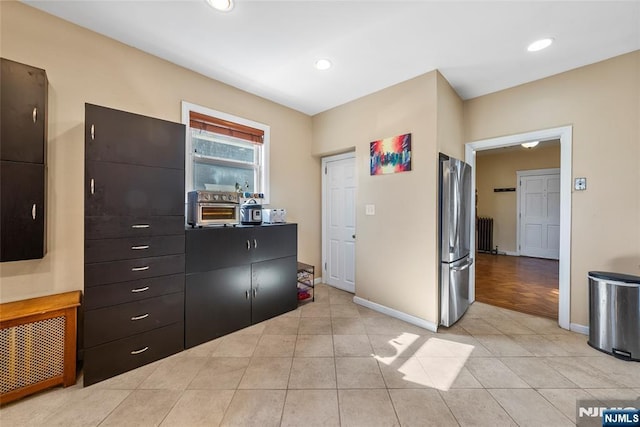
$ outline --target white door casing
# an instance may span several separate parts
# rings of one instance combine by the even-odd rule
[[[349,292],[355,293],[355,249],[356,227],[356,212],[355,208],[357,183],[356,181],[355,152],[324,158],[322,163],[323,183],[323,281],[330,285]]]
[[[572,126],[562,126],[564,127],[553,128],[469,142],[465,144],[465,161],[472,166],[472,187],[476,188],[475,166],[476,162],[476,151],[484,150],[517,145],[525,141],[560,139],[561,160],[560,185],[560,217],[559,282],[559,302],[558,323],[560,327],[588,334],[588,327],[571,323],[570,313],[571,269],[571,201],[572,179]],[[475,301],[475,265],[471,265],[470,270],[470,283],[469,298],[470,302]],[[471,226],[471,247],[475,247],[475,220]],[[472,219],[476,214],[475,207],[472,203]]]
[[[542,258],[559,259],[560,225],[560,169],[543,169],[541,170],[517,171],[517,179],[518,183],[517,190],[517,243],[519,255]]]

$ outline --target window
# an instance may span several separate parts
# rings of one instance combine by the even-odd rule
[[[183,102],[183,122],[188,126],[186,150],[186,191],[199,190],[234,191],[265,192],[265,200],[268,195],[268,169],[269,127],[259,123]]]

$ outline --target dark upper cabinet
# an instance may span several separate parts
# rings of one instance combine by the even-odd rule
[[[47,78],[44,70],[2,58],[0,58],[0,230],[0,262],[43,258],[45,251],[45,194],[46,128]]]
[[[45,158],[47,88],[48,84],[46,74],[44,70],[2,58],[1,62],[0,83],[0,159],[3,160],[44,164]]]
[[[283,224],[281,225],[273,225],[254,227],[251,230],[252,239],[250,243],[253,245],[252,256],[252,262],[257,262],[270,259],[289,256],[297,254],[297,224]]]
[[[185,126],[180,124],[91,104],[85,104],[85,152],[86,160],[127,163],[131,164],[167,168],[184,169],[185,156],[184,145],[175,142],[185,140]]]
[[[148,215],[160,215],[175,216],[184,214],[184,169],[166,169],[117,163],[86,161],[86,178],[85,216]]]
[[[44,238],[45,216],[44,189],[44,180],[45,166],[41,164],[0,161],[0,204],[1,208],[0,223],[0,262],[43,258],[45,243]]]

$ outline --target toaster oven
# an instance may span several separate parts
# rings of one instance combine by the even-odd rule
[[[187,202],[187,223],[193,227],[200,227],[210,225],[236,225],[240,223],[240,218],[239,197],[238,193],[230,192],[208,191],[196,190],[188,193]]]

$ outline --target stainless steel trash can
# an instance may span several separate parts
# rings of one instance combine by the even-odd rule
[[[628,360],[640,361],[640,277],[625,274],[606,272],[592,271],[588,273],[589,285],[589,337],[588,344],[597,349],[621,359]]]

